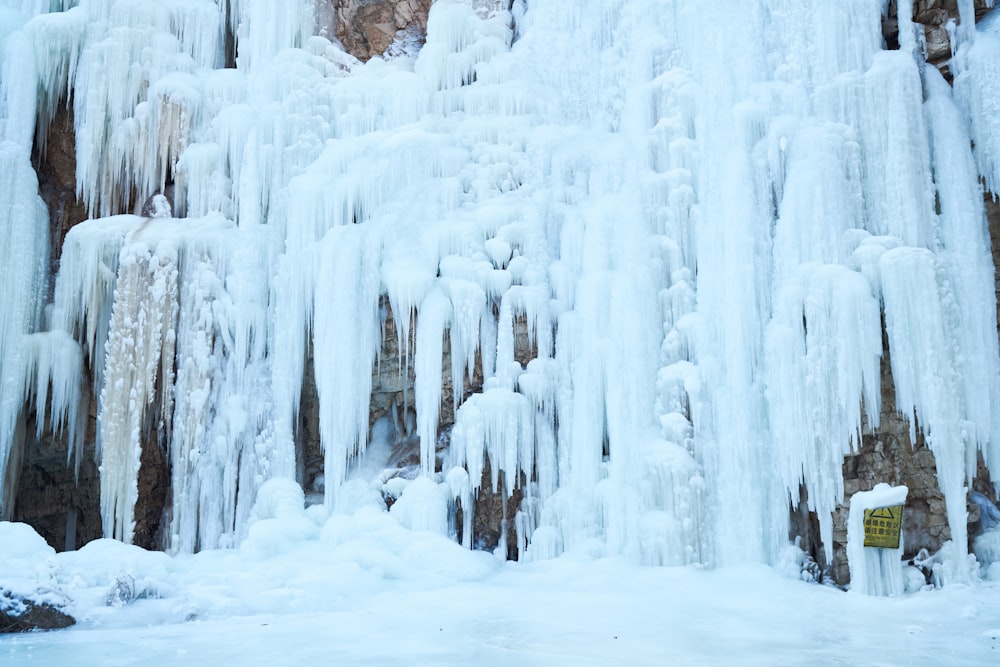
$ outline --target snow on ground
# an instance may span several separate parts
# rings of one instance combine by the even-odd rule
[[[767,566],[742,566],[708,570],[690,567],[640,567],[618,558],[604,557],[598,543],[555,559],[527,564],[500,561],[485,552],[470,551],[437,534],[403,529],[391,514],[367,505],[351,515],[322,516],[316,509],[258,521],[241,547],[172,557],[107,540],[96,541],[75,552],[57,554],[31,539],[36,578],[70,596],[79,625],[64,631],[0,636],[0,665],[300,665],[308,663],[354,665],[991,665],[1000,661],[1000,583],[991,581],[926,590],[898,597],[876,598],[788,578]],[[27,532],[18,524],[0,524],[0,537],[28,544]],[[26,548],[9,550],[20,555],[23,576]]]

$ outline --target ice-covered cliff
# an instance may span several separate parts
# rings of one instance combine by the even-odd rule
[[[949,28],[953,88],[925,59],[923,30],[911,21],[912,3],[899,2],[898,50],[885,50],[882,0],[828,3],[643,0],[587,2],[439,0],[430,7],[424,45],[402,13],[379,29],[397,40],[364,64],[327,38],[346,10],[323,3],[97,0],[34,2],[3,3],[0,123],[4,205],[0,211],[0,471],[0,517],[12,515],[21,458],[45,432],[66,432],[74,457],[92,447],[99,455],[103,533],[132,541],[143,472],[159,451],[163,513],[152,518],[161,546],[177,552],[228,545],[245,537],[257,488],[272,477],[294,477],[332,513],[388,498],[400,523],[477,540],[476,502],[497,502],[495,534],[526,559],[586,548],[655,564],[772,562],[788,539],[790,501],[814,511],[827,561],[832,559],[835,510],[845,502],[843,462],[882,415],[883,333],[890,353],[895,409],[932,452],[957,561],[967,553],[966,494],[980,455],[995,479],[1000,472],[1000,376],[994,277],[981,183],[995,193],[1000,176],[999,45],[991,14],[976,29],[973,1],[963,0]],[[54,284],[49,284],[49,218],[30,157],[44,154],[48,127],[72,107],[77,193],[90,218],[65,234]],[[172,218],[139,215],[148,195],[172,192]],[[88,433],[88,395],[96,399],[96,427]],[[311,431],[322,449],[321,462],[310,453]]]

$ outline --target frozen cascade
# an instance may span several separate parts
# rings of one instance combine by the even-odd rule
[[[0,215],[0,274],[21,287],[0,297],[0,467],[12,457],[26,404],[50,404],[52,427],[76,430],[81,392],[70,375],[80,364],[92,370],[99,402],[105,532],[129,540],[141,447],[153,444],[169,451],[173,495],[165,547],[181,552],[229,545],[246,537],[257,492],[270,479],[295,477],[301,388],[310,352],[318,396],[326,509],[356,508],[357,472],[371,469],[386,444],[369,432],[373,368],[379,366],[387,306],[395,321],[404,410],[415,409],[421,456],[417,479],[371,480],[400,488],[393,515],[411,528],[448,531],[447,511],[463,508],[462,542],[471,547],[474,506],[485,491],[522,501],[503,510],[524,559],[575,551],[621,554],[649,564],[772,562],[788,538],[788,507],[804,485],[830,559],[833,511],[844,501],[841,463],[879,419],[883,316],[889,343],[898,410],[922,429],[936,459],[958,559],[965,555],[965,490],[980,449],[995,478],[1000,476],[1000,379],[993,277],[978,177],[995,190],[1000,139],[994,111],[997,41],[989,20],[956,32],[955,92],[923,60],[903,4],[898,53],[882,50],[882,0],[811,3],[771,0],[738,3],[656,0],[515,3],[437,0],[421,53],[360,63],[315,32],[312,3],[84,0],[78,3],[21,3],[0,13],[5,54],[0,103],[8,207]],[[78,192],[95,217],[67,234],[47,329],[42,320],[48,238],[28,155],[70,90],[76,118]],[[173,185],[175,220],[114,215]],[[224,69],[227,29],[237,42],[235,69]],[[454,414],[451,440],[439,439],[442,417]],[[446,375],[455,400],[441,406]]]
[[[382,250],[380,239],[363,226],[352,225],[334,228],[324,239],[316,293],[314,347],[317,388],[320,400],[320,422],[325,453],[326,501],[333,507],[350,461],[364,452],[367,443],[369,399],[371,388],[371,368],[375,359],[379,324],[378,293],[378,268]]]
[[[31,167],[27,150],[9,141],[0,143],[0,168],[6,176],[0,186],[0,197],[5,203],[0,209],[0,277],[7,286],[0,314],[0,471],[0,518],[8,518],[13,510],[13,487],[7,481],[14,472],[8,470],[8,462],[17,467],[20,460],[16,433],[29,379],[35,374],[33,367],[38,366],[40,376],[44,361],[31,359],[33,349],[47,353],[48,346],[30,346],[29,337],[41,324],[41,306],[47,283],[46,274],[48,257],[47,211],[38,194],[37,179]],[[35,389],[44,393],[48,385],[48,379],[40,377]],[[65,386],[67,379],[61,379],[58,386]],[[57,368],[50,366],[52,372],[58,372]]]
[[[104,384],[100,398],[101,494],[102,521],[106,535],[128,542],[132,540],[134,525],[133,515],[138,492],[137,479],[144,432],[143,423],[148,418],[157,423],[156,432],[162,433],[172,407],[173,363],[177,308],[177,248],[168,240],[151,247],[131,233],[121,252],[105,358]],[[156,406],[162,411],[155,415]]]

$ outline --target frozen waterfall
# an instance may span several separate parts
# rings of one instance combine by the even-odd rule
[[[976,30],[968,0],[953,38],[953,88],[924,60],[906,2],[900,2],[900,50],[885,50],[880,26],[887,0],[802,1],[604,0],[439,0],[432,5],[424,47],[361,63],[315,32],[313,3],[192,0],[0,0],[0,164],[0,472],[0,518],[8,513],[28,409],[47,411],[52,428],[80,432],[82,376],[95,382],[104,534],[131,541],[141,448],[166,450],[172,472],[168,550],[184,552],[233,544],[245,537],[257,489],[272,478],[295,478],[301,390],[307,374],[316,378],[326,511],[339,513],[391,484],[400,521],[413,528],[454,531],[456,506],[464,509],[463,543],[471,545],[472,507],[485,487],[522,500],[503,520],[515,529],[521,558],[544,558],[578,548],[620,554],[648,564],[767,562],[788,542],[789,508],[804,484],[830,559],[833,510],[844,501],[842,459],[859,445],[862,423],[878,425],[884,326],[896,389],[896,409],[922,430],[934,454],[954,543],[966,550],[966,490],[980,450],[995,479],[1000,479],[1000,382],[994,278],[980,179],[995,193],[1000,182],[1000,35],[989,18]],[[60,103],[73,105],[77,146],[76,189],[93,217],[68,232],[54,286],[48,284],[48,220],[29,157]],[[402,385],[399,426],[419,442],[419,465],[409,477],[384,478],[385,429],[369,419],[373,377],[387,336],[395,336]],[[174,218],[141,217],[134,203],[172,186]],[[236,42],[235,67],[225,68],[227,34]]]

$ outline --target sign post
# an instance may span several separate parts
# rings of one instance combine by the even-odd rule
[[[848,524],[847,554],[851,573],[851,589],[868,595],[887,596],[904,594],[906,587],[901,564],[905,539],[902,529],[903,508],[909,491],[906,486],[893,487],[885,483],[878,483],[869,491],[858,491],[851,497]]]
[[[903,505],[896,505],[887,507],[868,509],[864,509],[864,547],[872,547],[894,549],[899,549],[901,529]]]

